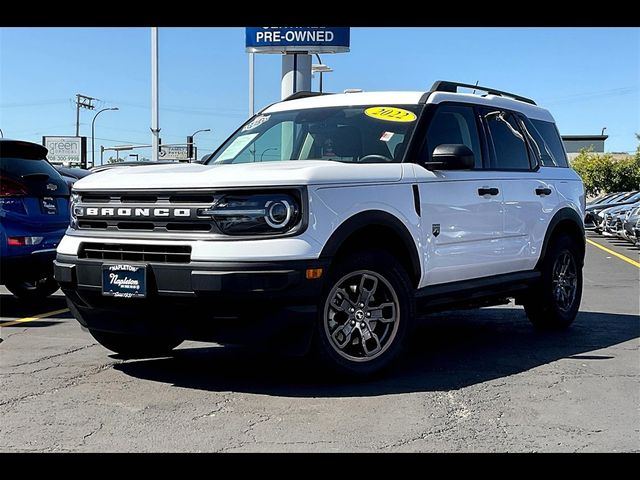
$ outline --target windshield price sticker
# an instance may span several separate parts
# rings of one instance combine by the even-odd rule
[[[392,107],[371,107],[366,109],[364,113],[370,117],[385,121],[402,122],[412,122],[416,120],[416,115],[412,112],[404,109]]]

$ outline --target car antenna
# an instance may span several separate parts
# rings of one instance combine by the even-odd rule
[[[477,80],[475,84],[475,86],[478,86],[479,82],[479,80]],[[472,94],[475,94],[475,90],[476,91],[474,88]]]

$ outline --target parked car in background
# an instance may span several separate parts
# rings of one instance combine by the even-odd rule
[[[53,277],[53,261],[56,254],[55,250],[63,236],[69,223],[69,203],[70,189],[68,183],[46,159],[47,149],[39,144],[18,140],[0,139],[0,283],[6,286],[17,297],[30,300],[43,298],[55,292],[59,288]]]
[[[58,165],[54,165],[54,167],[66,181],[70,188],[76,181],[92,173],[91,171],[79,168],[71,168]]]
[[[605,219],[604,214],[605,210],[615,207],[632,204],[640,200],[640,191],[631,191],[622,193],[600,204],[592,205],[587,207],[584,221],[586,229],[594,230],[598,232],[602,232],[602,224]]]
[[[636,240],[634,242],[636,246],[640,246],[640,217],[636,222],[636,223],[632,230],[632,238]]]
[[[615,237],[628,241],[636,246],[640,246],[640,190],[607,193],[587,203],[584,221],[586,230],[590,230],[608,237]]]
[[[152,165],[173,164],[179,163],[174,161],[124,161],[122,162],[118,162],[95,166],[89,169],[90,173],[95,173],[115,168],[128,167],[148,166]]]
[[[629,210],[622,220],[622,227],[619,233],[622,238],[631,242],[634,243],[638,240],[635,236],[634,232],[634,228],[640,219],[640,204],[637,204],[634,208]]]
[[[623,194],[624,193],[615,192],[613,193],[608,193],[595,198],[587,202],[587,207],[591,206],[605,203],[611,199],[618,196],[622,196]]]

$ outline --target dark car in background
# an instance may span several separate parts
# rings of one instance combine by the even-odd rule
[[[123,161],[100,165],[92,167],[89,171],[91,173],[96,173],[108,170],[115,168],[132,167],[143,166],[158,165],[175,164],[175,161],[152,161]]]
[[[59,288],[53,277],[53,263],[56,253],[55,249],[62,238],[69,223],[69,206],[70,188],[68,183],[52,165],[46,160],[47,150],[44,146],[30,142],[6,139],[0,139],[0,283],[6,286],[17,297],[30,300],[43,298],[55,292]]]
[[[74,168],[66,167],[58,165],[54,165],[54,167],[66,181],[70,188],[76,181],[92,173],[91,171],[79,168]]]

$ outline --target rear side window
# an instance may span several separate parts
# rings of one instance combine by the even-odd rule
[[[482,112],[490,135],[489,142],[493,147],[494,155],[491,161],[490,168],[494,169],[515,170],[530,170],[531,168],[527,151],[527,145],[525,141],[524,136],[513,114],[507,111],[486,109]]]
[[[546,144],[551,157],[551,162],[545,161],[543,160],[543,166],[547,166],[568,167],[568,164],[564,147],[560,136],[554,123],[540,120],[535,120],[531,119],[530,121],[533,125]]]
[[[16,158],[8,158],[2,157],[0,160],[0,170],[14,176],[21,177],[27,177],[31,175],[36,175],[41,174],[46,175],[53,179],[59,179],[59,174],[46,160],[39,160]]]
[[[17,181],[26,186],[29,196],[41,197],[42,196],[65,196],[69,195],[69,188],[66,182],[53,166],[43,159],[31,159],[25,158],[4,156],[7,152],[2,152],[2,156],[0,156],[0,177],[6,177],[7,179]]]
[[[464,144],[474,153],[475,163],[475,168],[478,169],[482,168],[482,156],[478,132],[474,112],[472,107],[456,105],[444,105],[439,107],[430,123],[426,139],[427,155],[422,156],[429,162],[433,161],[432,156],[436,147],[442,144]]]

